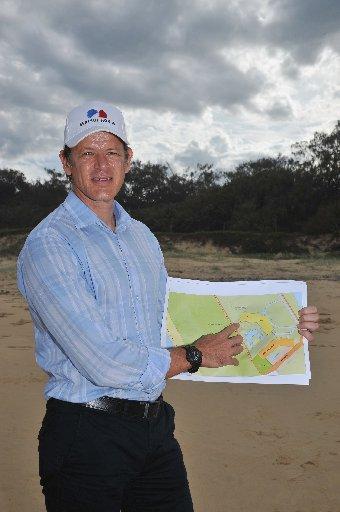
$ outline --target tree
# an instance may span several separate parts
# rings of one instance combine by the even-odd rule
[[[27,192],[30,187],[23,173],[19,171],[11,169],[0,169],[0,200],[1,204],[12,201],[15,197],[23,193]]]
[[[311,140],[299,142],[293,145],[293,155],[300,160],[300,169],[307,173],[313,181],[313,186],[318,188],[320,193],[322,190],[322,199],[330,199],[330,197],[338,196],[340,189],[340,122],[339,120],[330,135],[322,132],[316,132]]]

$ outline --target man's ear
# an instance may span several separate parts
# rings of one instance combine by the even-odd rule
[[[65,155],[64,150],[61,150],[59,153],[59,157],[62,164],[63,169],[65,173],[69,176],[71,176],[72,172],[71,171],[72,166],[68,159],[67,159]]]
[[[125,173],[128,173],[131,167],[132,160],[133,156],[133,152],[131,148],[129,146],[127,149],[127,156],[125,166]]]

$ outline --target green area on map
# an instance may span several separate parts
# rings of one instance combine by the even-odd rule
[[[174,346],[184,345],[193,342],[203,335],[218,332],[232,323],[240,323],[238,333],[242,335],[244,350],[238,357],[239,366],[227,366],[215,369],[207,368],[201,368],[198,373],[203,376],[247,376],[299,374],[305,374],[305,364],[302,338],[297,331],[298,311],[301,307],[302,298],[300,293],[287,293],[260,295],[227,296],[207,295],[199,295],[170,292],[168,306],[166,322],[167,332],[171,339]]]

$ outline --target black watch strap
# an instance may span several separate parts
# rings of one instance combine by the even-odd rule
[[[187,361],[191,364],[191,368],[187,371],[190,373],[194,373],[197,372],[200,367],[202,363],[202,354],[200,350],[196,347],[193,345],[186,345],[182,347],[185,349],[186,353],[186,357]]]

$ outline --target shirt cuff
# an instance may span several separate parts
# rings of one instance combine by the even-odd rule
[[[171,359],[170,351],[164,348],[159,348],[147,347],[148,353],[148,361],[147,366],[144,372],[141,377],[140,381],[144,389],[149,392],[153,389],[161,385],[164,381],[167,373],[170,367]]]

